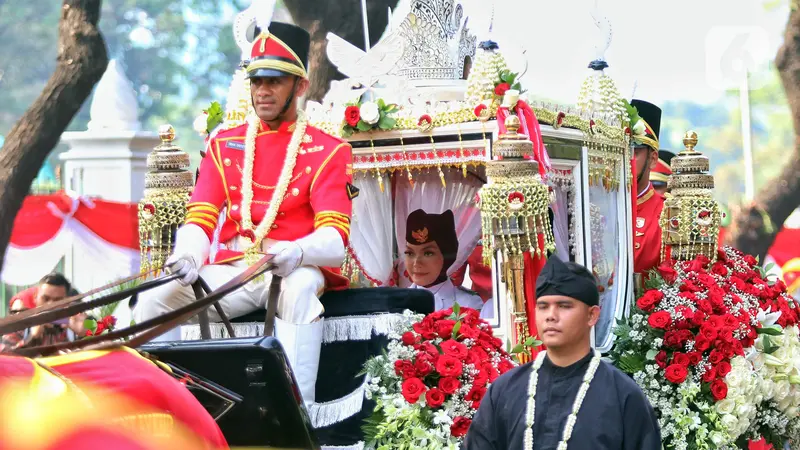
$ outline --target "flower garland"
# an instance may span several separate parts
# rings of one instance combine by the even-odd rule
[[[562,439],[558,445],[557,450],[567,450],[567,443],[571,437],[575,425],[577,420],[577,415],[583,402],[601,361],[601,355],[596,349],[589,367],[584,375],[583,381],[573,404],[572,411],[569,416],[563,431]],[[544,361],[547,351],[543,351],[538,354],[533,366],[529,381],[528,392],[528,400],[526,410],[526,428],[524,438],[524,448],[527,450],[533,450],[533,428],[535,416],[535,398],[538,382],[538,373]]]
[[[252,246],[245,251],[247,264],[251,265],[258,261],[258,252],[261,242],[270,230],[278,214],[280,206],[290,183],[303,137],[307,127],[307,119],[303,110],[298,110],[298,116],[295,129],[288,145],[282,171],[266,212],[258,227],[253,231],[252,213],[251,209],[253,198],[253,173],[255,153],[255,143],[260,127],[261,121],[256,115],[248,116],[248,126],[245,141],[245,158],[242,177],[242,203],[241,210],[243,235],[251,240]]]

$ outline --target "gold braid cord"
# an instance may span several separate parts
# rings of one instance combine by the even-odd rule
[[[188,203],[193,187],[193,177],[189,169],[190,162],[189,156],[173,143],[175,132],[173,126],[165,125],[159,128],[159,135],[162,141],[147,157],[148,172],[145,177],[145,190],[143,199],[139,202],[138,211],[141,263],[141,272],[160,270],[171,253],[174,246],[174,237],[179,227],[183,224],[186,217]]]

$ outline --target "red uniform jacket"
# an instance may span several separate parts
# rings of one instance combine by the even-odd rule
[[[299,151],[290,184],[280,206],[278,215],[265,239],[292,241],[306,236],[321,227],[330,226],[338,230],[346,246],[349,236],[352,199],[355,195],[352,186],[352,153],[349,143],[308,126]],[[242,235],[241,220],[243,170],[245,157],[245,140],[247,124],[220,132],[209,144],[208,151],[201,163],[197,182],[189,203],[186,222],[200,226],[212,240],[221,208],[228,206],[226,219],[220,231],[219,242],[226,243]],[[262,122],[262,131],[257,135],[253,175],[253,197],[251,214],[254,225],[258,225],[265,215],[282,170],[287,148],[296,124],[284,122],[278,130],[271,130]],[[229,249],[222,249],[216,254],[215,264],[228,262],[241,258],[243,253]]]
[[[634,225],[634,272],[644,274],[659,265],[660,261],[662,241],[662,234],[659,221],[664,204],[664,197],[657,193],[651,184],[644,194],[637,199],[636,218]]]

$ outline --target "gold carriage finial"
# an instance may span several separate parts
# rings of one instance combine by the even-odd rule
[[[687,153],[696,153],[695,148],[698,142],[698,136],[696,132],[692,130],[690,130],[685,133],[685,135],[683,139],[683,143],[686,149],[680,153],[682,154]]]
[[[139,203],[139,224],[141,263],[141,271],[159,270],[172,250],[174,242],[174,234],[184,221],[186,213],[186,206],[194,185],[193,174],[189,171],[190,163],[190,156],[174,143],[176,137],[175,128],[167,123],[158,127],[158,134],[161,142],[147,157],[148,171],[145,176],[145,189],[143,198]]]
[[[671,258],[678,260],[691,260],[701,253],[712,260],[716,259],[721,216],[719,205],[713,197],[714,177],[709,173],[710,165],[709,158],[695,149],[698,142],[698,134],[693,131],[688,131],[683,140],[686,149],[674,157],[671,162],[672,174],[668,182],[671,195],[666,199],[660,220],[662,231],[662,260],[666,254],[667,247],[671,250]]]

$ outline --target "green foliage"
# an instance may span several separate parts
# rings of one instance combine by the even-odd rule
[[[139,104],[139,117],[145,130],[155,131],[160,124],[169,123],[175,127],[178,143],[198,162],[203,140],[192,130],[192,121],[211,100],[222,100],[241,56],[231,31],[233,14],[247,7],[250,2],[245,0],[224,0],[212,2],[200,0],[104,0],[99,24],[109,51],[109,57],[118,59],[131,82]],[[5,135],[39,94],[55,67],[61,2],[0,2],[0,33],[5,43],[0,49],[0,61],[18,61],[0,68],[0,104],[5,105],[0,111],[0,134]],[[69,126],[68,131],[85,131],[89,120],[90,97]],[[62,144],[50,155],[50,163],[56,166],[60,164],[56,155],[66,147]]]
[[[208,114],[206,123],[207,125],[206,132],[210,133],[223,121],[224,115],[224,110],[218,102],[214,101],[204,112]]]

